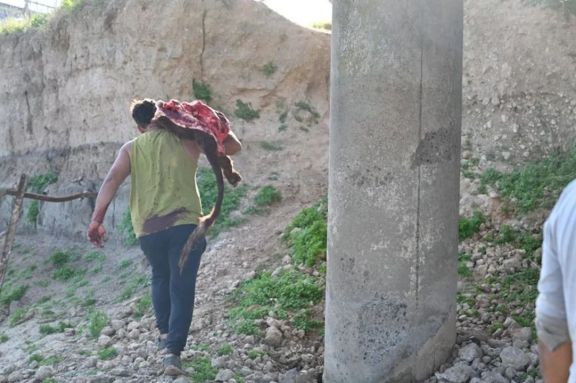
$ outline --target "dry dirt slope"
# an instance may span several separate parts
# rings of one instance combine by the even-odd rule
[[[127,110],[131,99],[139,97],[191,99],[201,90],[209,89],[210,103],[231,117],[234,129],[244,144],[244,151],[235,159],[248,185],[256,185],[271,181],[288,198],[314,200],[325,183],[327,167],[327,147],[329,48],[329,35],[297,26],[273,12],[261,3],[249,0],[223,1],[190,0],[170,2],[121,0],[112,2],[87,1],[70,11],[62,12],[42,28],[23,33],[0,36],[1,88],[7,91],[0,93],[0,186],[13,186],[20,172],[36,175],[51,173],[58,175],[58,182],[48,187],[50,194],[97,188],[121,144],[136,134]],[[86,201],[69,203],[65,206],[43,205],[37,225],[55,235],[66,234],[80,238],[89,216],[90,204]],[[109,211],[108,226],[116,227],[126,209],[126,188]],[[0,227],[5,226],[9,208],[8,203],[0,203]],[[245,113],[251,109],[259,114],[258,118],[251,118]]]

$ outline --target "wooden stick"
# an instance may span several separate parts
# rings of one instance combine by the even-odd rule
[[[78,193],[66,196],[58,197],[26,192],[23,194],[23,198],[38,200],[49,202],[65,202],[81,198],[94,198],[97,196],[97,192],[92,192],[86,191],[84,192]],[[9,189],[0,190],[0,197],[7,195],[18,196],[18,190]]]
[[[27,178],[25,174],[22,174],[19,181],[16,196],[14,200],[10,222],[5,235],[4,244],[0,260],[0,290],[1,292],[7,268],[9,256],[10,255],[13,243],[15,237],[16,227],[21,213],[24,196],[27,184]]]

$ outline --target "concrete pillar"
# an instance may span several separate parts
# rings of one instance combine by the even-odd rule
[[[333,4],[329,197],[329,217],[324,382],[331,383],[415,382],[427,378],[449,355],[455,341],[460,141],[463,7],[462,0],[335,0]]]

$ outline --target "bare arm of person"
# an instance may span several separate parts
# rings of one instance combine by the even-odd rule
[[[539,351],[540,367],[545,383],[566,383],[568,380],[570,367],[572,363],[572,346],[571,342],[565,342],[553,350],[550,350],[541,340],[539,343]]]
[[[106,231],[102,224],[108,207],[115,195],[118,189],[130,173],[130,160],[129,153],[132,142],[130,141],[122,146],[116,159],[110,169],[103,182],[96,199],[95,208],[88,229],[88,238],[95,246],[102,247]]]

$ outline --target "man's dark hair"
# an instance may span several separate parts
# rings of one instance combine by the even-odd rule
[[[142,100],[134,100],[130,108],[132,116],[136,123],[140,126],[148,125],[150,123],[156,112],[156,105],[154,100],[148,99]]]

